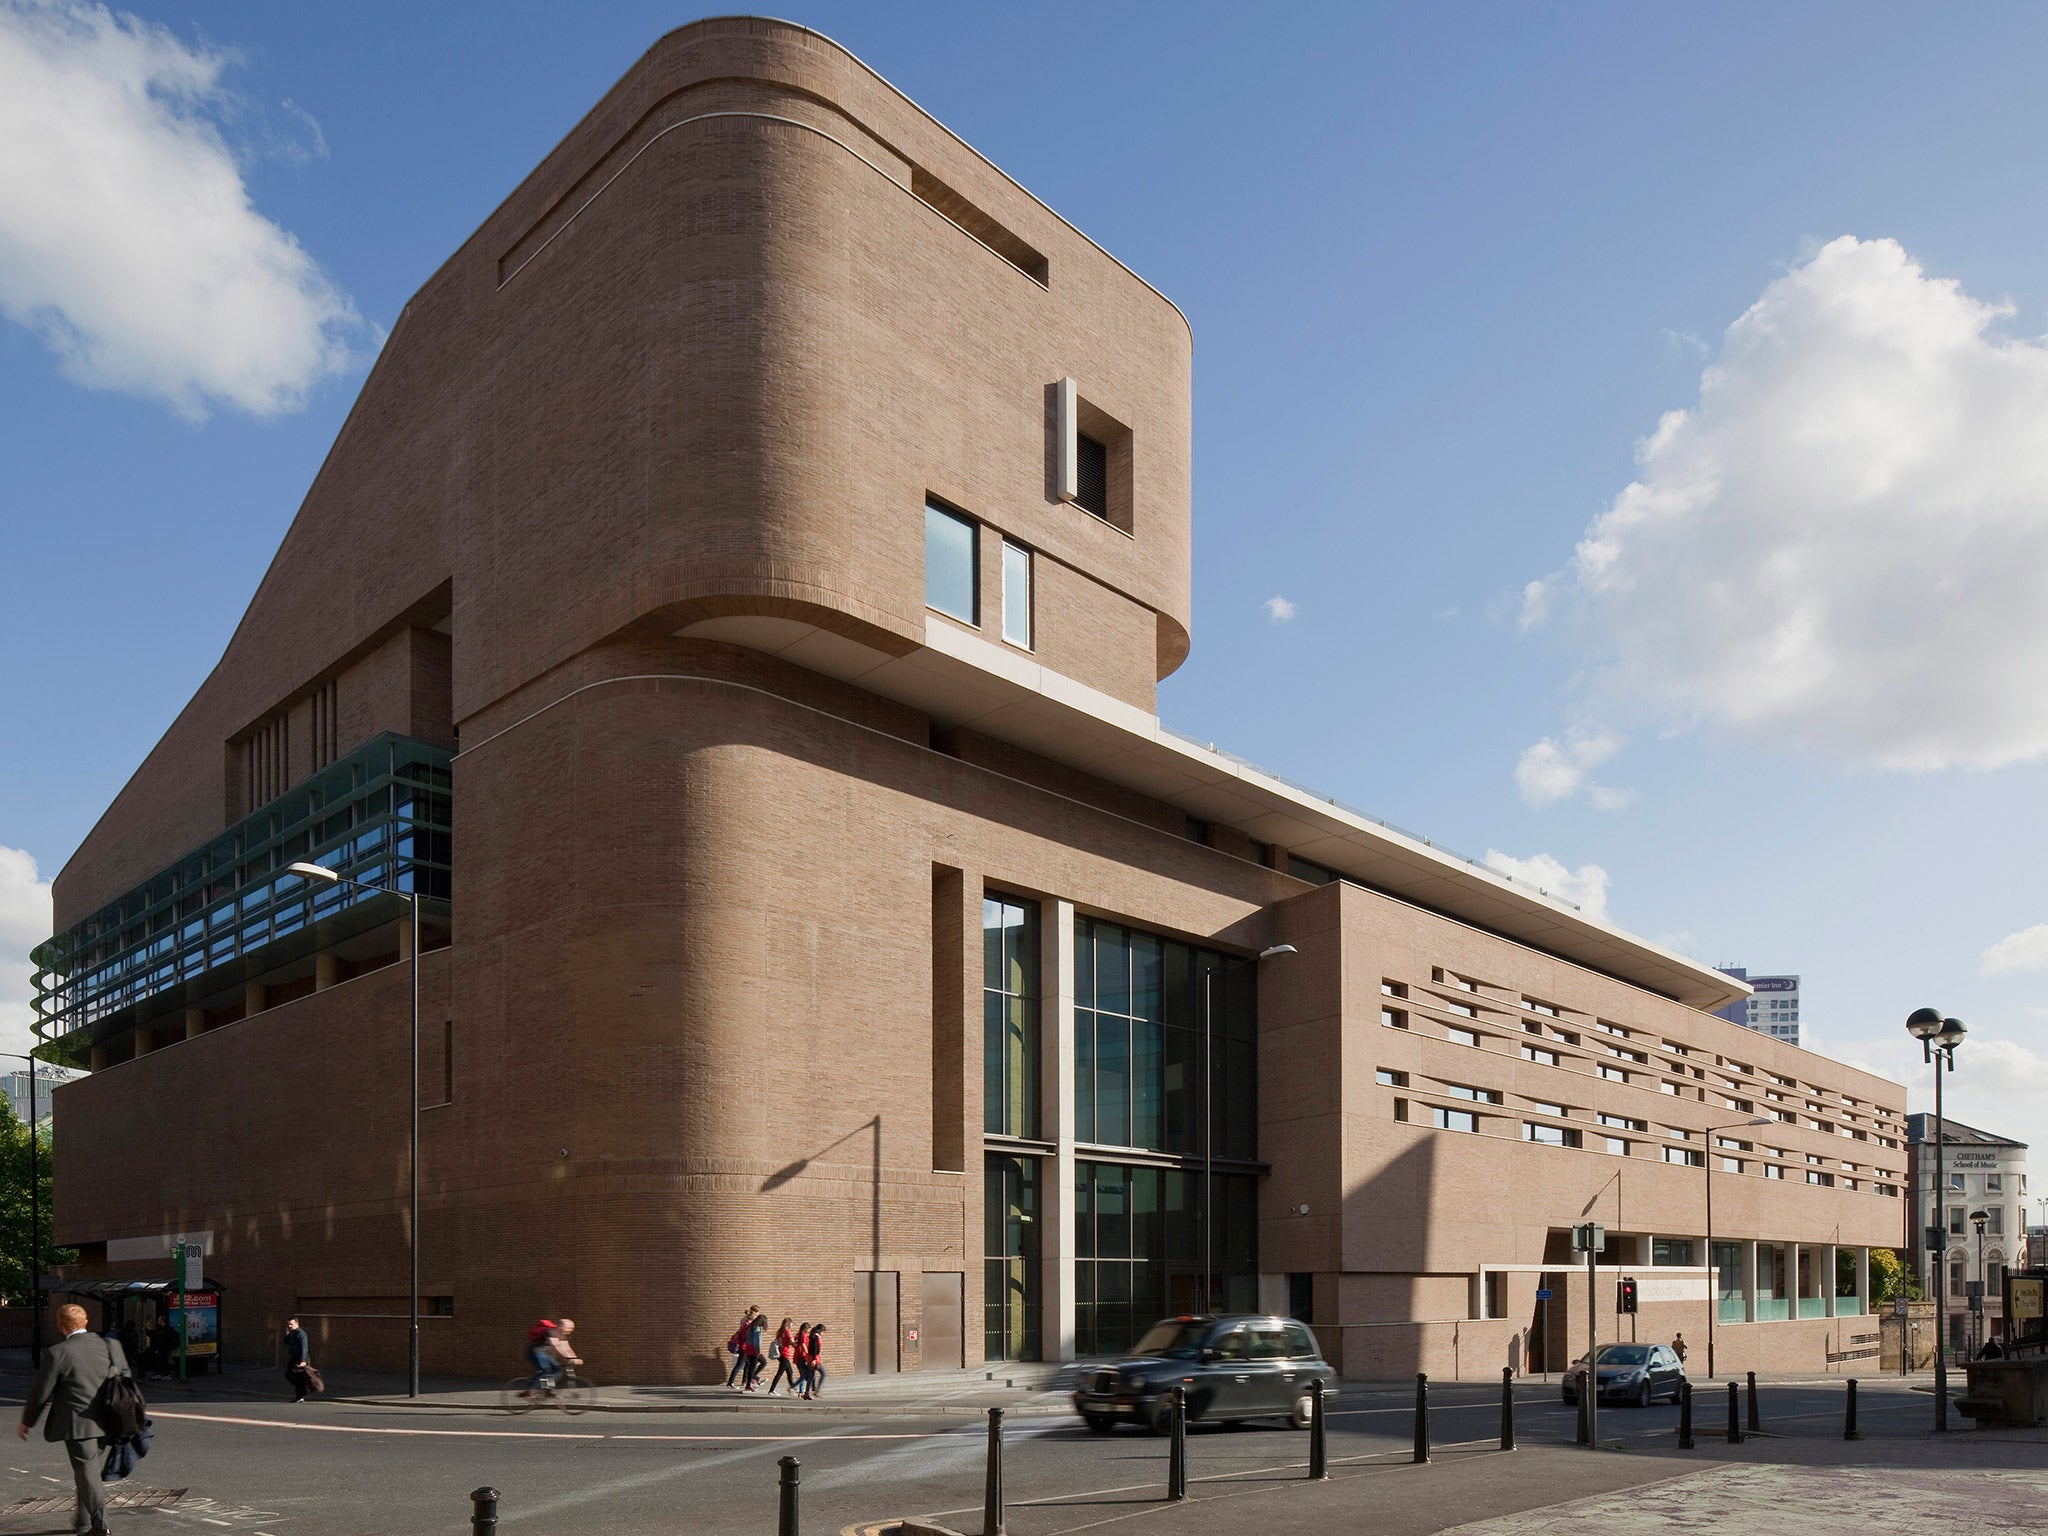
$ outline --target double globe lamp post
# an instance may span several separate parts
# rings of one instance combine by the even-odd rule
[[[1948,1404],[1946,1358],[1947,1307],[1945,1254],[1947,1249],[1946,1192],[1944,1150],[1943,1077],[1954,1070],[1954,1052],[1968,1031],[1961,1019],[1943,1017],[1937,1009],[1923,1008],[1915,1010],[1906,1020],[1906,1029],[1923,1045],[1923,1059],[1934,1067],[1935,1116],[1933,1188],[1935,1192],[1934,1218],[1923,1235],[1923,1250],[1930,1252],[1937,1327],[1935,1362],[1935,1429],[1938,1434],[1948,1429]]]

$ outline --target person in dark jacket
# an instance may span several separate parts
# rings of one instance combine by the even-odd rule
[[[47,1408],[44,1440],[65,1443],[76,1490],[75,1530],[82,1536],[103,1536],[107,1529],[104,1499],[96,1463],[103,1434],[90,1409],[107,1377],[129,1368],[119,1343],[89,1333],[86,1311],[75,1303],[58,1308],[57,1322],[65,1337],[45,1352],[44,1362],[24,1405],[17,1435],[24,1440]]]
[[[284,1336],[285,1356],[284,1373],[293,1390],[293,1402],[306,1401],[310,1366],[310,1340],[296,1316],[288,1319]]]

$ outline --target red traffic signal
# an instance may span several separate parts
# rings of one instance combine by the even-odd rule
[[[1618,1283],[1618,1307],[1621,1312],[1631,1314],[1638,1313],[1638,1282],[1633,1278],[1623,1278]]]

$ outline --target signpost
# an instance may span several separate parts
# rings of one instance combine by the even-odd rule
[[[1597,1332],[1596,1260],[1605,1243],[1605,1227],[1599,1223],[1585,1223],[1572,1227],[1573,1249],[1586,1254],[1588,1307],[1588,1334],[1587,1369],[1580,1389],[1584,1400],[1589,1450],[1597,1447]]]
[[[1544,1359],[1543,1380],[1547,1383],[1550,1340],[1547,1323],[1548,1304],[1552,1298],[1552,1290],[1547,1287],[1537,1289],[1536,1298],[1539,1303],[1539,1322],[1542,1332]]]

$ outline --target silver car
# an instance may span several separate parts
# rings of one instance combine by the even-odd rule
[[[1640,1343],[1617,1343],[1600,1347],[1597,1374],[1599,1402],[1619,1402],[1647,1408],[1654,1400],[1666,1397],[1677,1403],[1685,1377],[1684,1369],[1675,1352],[1666,1346]],[[1586,1361],[1583,1356],[1568,1369],[1562,1380],[1562,1400],[1568,1404],[1576,1404],[1585,1379]]]
[[[1163,1434],[1170,1425],[1173,1387],[1186,1387],[1188,1420],[1209,1422],[1276,1417],[1301,1430],[1310,1425],[1311,1383],[1320,1378],[1328,1389],[1335,1386],[1335,1370],[1323,1359],[1312,1332],[1299,1321],[1276,1316],[1243,1315],[1222,1317],[1182,1316],[1155,1323],[1124,1358],[1086,1371],[1072,1400],[1091,1431],[1106,1432],[1120,1423],[1136,1423]]]

